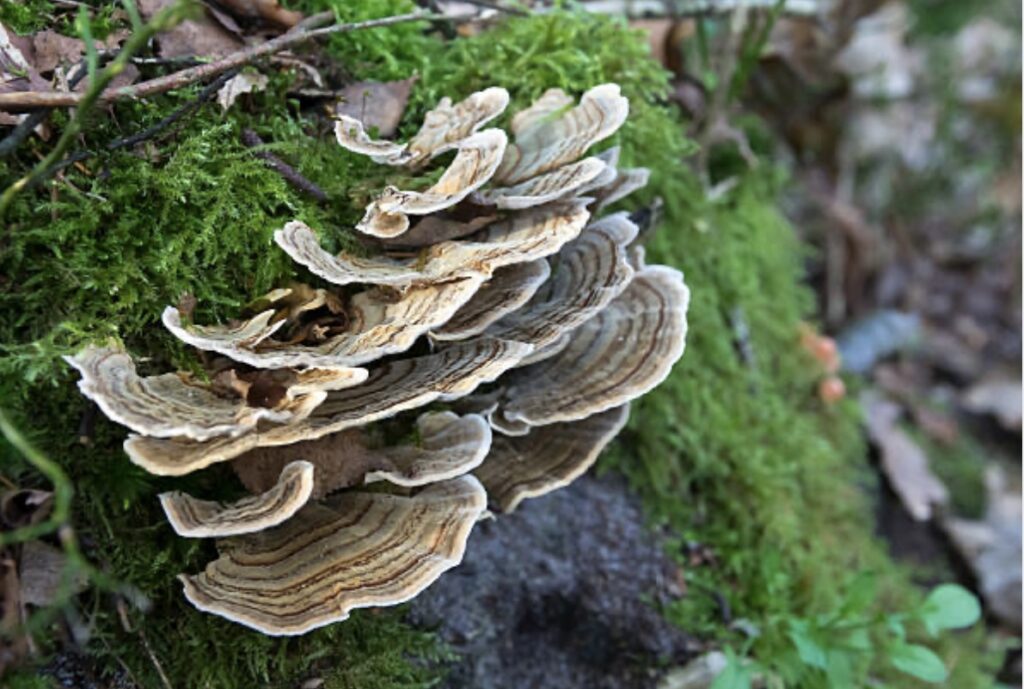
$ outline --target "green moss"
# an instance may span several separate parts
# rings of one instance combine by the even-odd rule
[[[0,0],[0,21],[4,26],[18,34],[27,34],[45,28],[50,19],[50,15],[53,10],[53,3],[49,0]]]
[[[985,467],[990,455],[968,432],[961,432],[952,443],[940,443],[915,428],[907,428],[907,430],[922,447],[928,456],[931,468],[949,489],[952,509],[956,515],[970,519],[982,519],[986,501],[986,488],[984,478]]]

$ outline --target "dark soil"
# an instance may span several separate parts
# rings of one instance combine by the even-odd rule
[[[665,621],[656,607],[680,594],[680,570],[666,555],[663,537],[647,528],[638,500],[628,492],[622,479],[583,477],[569,487],[522,504],[517,512],[478,524],[470,539],[464,562],[413,601],[409,617],[415,624],[436,629],[461,657],[451,666],[446,688],[517,689],[556,687],[560,689],[638,689],[656,685],[658,664],[680,664],[700,649],[694,639]]]

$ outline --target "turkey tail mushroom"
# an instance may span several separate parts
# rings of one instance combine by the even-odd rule
[[[495,436],[491,450],[483,464],[473,472],[486,488],[490,502],[503,512],[513,512],[523,499],[541,496],[569,484],[589,469],[604,448],[627,423],[629,412],[628,404],[577,421],[556,424],[530,429],[527,434],[515,437],[501,435]]]
[[[274,486],[261,494],[244,498],[234,503],[226,504],[220,502],[201,500],[178,491],[159,494],[159,498],[165,514],[175,531],[182,536],[198,538],[211,537],[223,537],[255,532],[280,524],[292,516],[307,503],[313,493],[314,479],[314,467],[310,462],[298,461],[285,466]]]
[[[410,497],[382,493],[348,492],[308,506],[280,526],[267,531],[218,541],[220,557],[207,565],[201,574],[180,576],[186,598],[196,607],[273,636],[297,635],[347,618],[353,609],[374,606],[394,606],[412,598],[461,561],[469,534],[486,507],[486,494],[479,481],[470,475],[430,485]]]
[[[272,425],[232,438],[217,438],[203,442],[182,438],[157,438],[131,435],[123,446],[131,460],[153,474],[179,476],[234,458],[256,448],[286,445],[319,438],[393,416],[403,411],[419,408],[436,400],[453,399],[469,394],[480,384],[492,381],[519,362],[533,350],[529,344],[485,338],[454,343],[435,354],[394,360],[375,366],[366,381],[361,385],[330,393],[315,414],[292,424]]]
[[[664,266],[647,266],[637,273],[626,289],[602,311],[575,330],[568,345],[555,356],[515,371],[504,380],[505,396],[498,413],[507,422],[537,426],[581,419],[635,399],[662,382],[684,351],[689,294],[680,272]]]

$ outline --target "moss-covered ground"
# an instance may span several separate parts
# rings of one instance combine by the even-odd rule
[[[86,406],[62,357],[90,341],[116,336],[155,370],[191,365],[190,355],[159,327],[159,311],[188,293],[197,297],[197,320],[229,318],[247,301],[294,276],[294,267],[270,240],[274,230],[297,216],[319,229],[328,242],[345,243],[368,192],[380,186],[385,172],[334,146],[325,120],[304,113],[285,95],[291,76],[278,73],[265,93],[252,95],[226,114],[211,105],[141,150],[102,151],[105,143],[153,124],[196,94],[190,89],[136,103],[122,103],[95,117],[78,145],[99,152],[56,182],[22,194],[5,220],[0,251],[0,400],[22,431],[66,470],[75,486],[74,525],[89,557],[145,596],[148,606],[128,605],[126,626],[108,589],[94,593],[83,610],[94,626],[87,649],[104,667],[125,669],[144,687],[161,685],[146,644],[178,687],[291,687],[309,676],[325,676],[328,687],[390,688],[428,686],[436,675],[428,661],[445,653],[429,634],[406,627],[399,611],[360,612],[347,622],[295,639],[269,639],[185,605],[173,576],[200,568],[212,555],[212,545],[176,538],[156,508],[155,493],[170,488],[210,490],[233,480],[226,468],[179,480],[156,480],[130,464],[119,450],[124,430],[98,417],[86,445],[77,442]],[[852,405],[824,406],[814,393],[818,369],[798,345],[797,323],[811,316],[812,299],[800,284],[802,248],[773,204],[781,179],[770,165],[742,174],[738,186],[715,202],[708,202],[686,160],[694,149],[675,110],[665,104],[666,75],[648,55],[646,40],[615,20],[562,11],[538,17],[512,19],[484,35],[447,41],[416,23],[332,37],[324,49],[352,78],[385,80],[420,75],[402,124],[407,134],[436,100],[497,84],[508,88],[518,106],[556,85],[577,93],[604,81],[618,82],[631,101],[632,115],[615,142],[623,146],[624,164],[652,167],[652,184],[635,202],[662,197],[666,211],[649,244],[651,258],[683,268],[693,294],[688,351],[668,381],[636,406],[628,432],[602,465],[624,472],[648,504],[652,518],[676,529],[690,594],[665,614],[691,632],[751,654],[791,687],[824,687],[821,673],[801,664],[788,635],[792,623],[849,608],[857,572],[872,572],[877,593],[856,604],[866,611],[910,606],[920,595],[874,541],[866,495],[871,485]],[[240,144],[242,129],[251,127],[333,199],[322,206],[296,192]],[[986,687],[978,638],[946,643],[953,674],[948,687]],[[295,4],[307,11],[329,6],[347,20],[408,12],[408,0],[308,0]],[[3,1],[1,19],[25,31],[39,28],[38,13],[53,8],[44,0],[19,6]],[[46,485],[11,446],[0,445],[3,475],[22,485]],[[48,144],[33,139],[0,165],[3,187],[33,163]],[[885,674],[866,652],[853,654],[853,687]],[[684,552],[696,542],[713,553],[714,564],[692,567]]]

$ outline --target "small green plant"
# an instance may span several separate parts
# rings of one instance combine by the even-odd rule
[[[857,577],[842,605],[833,612],[808,618],[781,618],[777,623],[783,626],[790,647],[772,657],[773,666],[727,651],[728,665],[712,685],[712,689],[750,689],[755,675],[761,675],[769,687],[803,686],[842,689],[854,686],[855,667],[888,667],[927,683],[945,682],[949,673],[941,658],[927,646],[912,642],[908,630],[919,627],[926,636],[936,639],[942,631],[969,627],[980,619],[981,609],[975,596],[959,585],[946,584],[935,587],[921,604],[906,612],[872,612],[878,579],[872,573]]]

